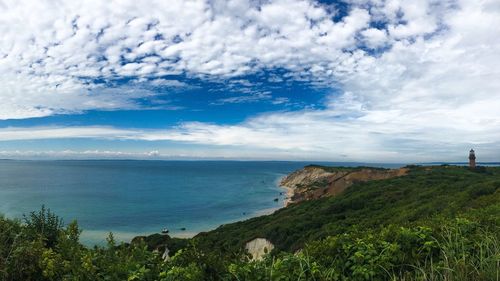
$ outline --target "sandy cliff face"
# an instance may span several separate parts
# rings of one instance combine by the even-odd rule
[[[342,192],[351,185],[357,182],[361,182],[386,179],[405,175],[408,171],[408,168],[392,169],[358,168],[330,168],[318,166],[308,166],[300,170],[296,171],[282,179],[281,185],[289,189],[289,199],[288,204],[306,200],[319,198],[327,196],[333,196]]]

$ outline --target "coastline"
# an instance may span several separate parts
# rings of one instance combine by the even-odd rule
[[[216,229],[220,226],[226,224],[234,223],[244,221],[253,218],[262,216],[269,215],[280,209],[287,207],[291,203],[291,199],[294,194],[294,189],[280,184],[287,174],[282,174],[275,180],[275,185],[278,190],[282,190],[284,192],[281,198],[284,198],[282,206],[273,207],[260,210],[253,213],[249,216],[245,216],[240,218],[233,221],[226,222],[218,226],[204,230],[187,232],[174,232],[170,234],[170,237],[177,238],[192,238],[202,232],[212,231]]]
[[[281,187],[286,192],[285,194],[286,196],[284,200],[283,207],[284,208],[288,206],[288,205],[292,203],[292,198],[294,195],[294,189],[283,185],[280,185],[280,189]]]
[[[129,232],[123,231],[101,230],[83,230],[81,234],[80,239],[82,244],[88,247],[92,247],[96,245],[102,246],[106,244],[106,239],[111,232],[116,241],[121,242],[129,243],[135,238],[141,236],[147,236],[158,233],[153,231],[149,232]],[[175,238],[191,238],[201,232],[193,231],[175,231],[168,235]]]
[[[283,208],[287,207],[291,202],[292,204],[292,198],[294,195],[294,189],[284,185],[282,185],[282,182],[285,177],[287,177],[287,175],[280,176],[277,182],[277,185],[280,189],[284,191],[285,196],[283,201],[283,205],[282,208]]]
[[[262,216],[269,215],[280,209],[284,208],[288,206],[294,193],[293,189],[289,187],[281,185],[282,180],[288,175],[286,174],[280,174],[275,181],[275,186],[277,190],[284,193],[278,197],[283,198],[283,205],[259,210],[247,215],[231,221],[225,222],[217,226],[210,227],[206,229],[195,231],[186,231],[188,232],[180,231],[174,231],[168,234],[171,238],[192,238],[200,233],[214,230],[223,225],[233,223],[239,222],[258,217]],[[126,236],[120,235],[115,236],[120,240],[125,242],[129,242],[136,237],[141,236],[146,236],[154,234],[153,232],[148,234],[140,234],[134,235],[128,232]],[[271,200],[276,197],[270,197]],[[101,240],[105,242],[105,239]]]
[[[207,228],[208,229],[199,229],[195,231],[173,231],[168,235],[173,238],[192,238],[202,232],[208,232],[216,229],[221,225],[244,221],[252,218],[269,215],[280,209],[287,207],[290,203],[294,192],[292,188],[282,185],[281,182],[287,175],[282,173],[275,181],[275,187],[278,191],[284,193],[278,197],[283,200],[283,204],[277,206],[256,211],[237,219],[225,222],[219,225],[215,225]],[[82,233],[83,243],[91,248],[94,245],[104,245],[106,242],[106,237],[112,232],[116,240],[129,243],[131,241],[135,238],[141,236],[146,236],[158,233],[153,231],[149,232],[138,232],[140,233],[122,231],[102,230],[86,230]],[[273,196],[269,199],[271,200],[276,197]]]
[[[3,173],[22,173],[26,176],[12,178],[7,187],[0,190],[0,212],[11,218],[21,218],[23,214],[39,209],[39,204],[43,204],[58,214],[63,214],[62,218],[66,221],[77,219],[80,225],[85,231],[82,235],[82,240],[86,245],[105,244],[109,232],[113,233],[117,241],[127,242],[134,237],[158,232],[165,227],[169,229],[171,236],[184,238],[215,229],[221,225],[237,222],[272,213],[287,205],[283,201],[287,194],[284,188],[280,186],[280,180],[288,173],[307,165],[307,162],[217,161],[96,161],[91,160],[45,161],[1,161]],[[70,177],[58,177],[60,169],[68,170]],[[17,192],[18,187],[26,187],[25,192]],[[85,178],[89,181],[80,182],[80,178]],[[0,178],[0,183],[4,183],[5,178]],[[62,204],[70,200],[73,204]],[[140,191],[142,196],[135,196]]]

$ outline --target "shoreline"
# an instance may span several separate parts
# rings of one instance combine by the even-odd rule
[[[281,187],[286,192],[285,194],[286,196],[284,200],[283,207],[281,208],[284,208],[290,205],[291,202],[292,204],[292,198],[294,195],[294,189],[283,185],[280,185],[280,189]]]
[[[281,174],[275,181],[275,187],[282,192],[284,192],[282,196],[283,200],[283,205],[280,206],[267,208],[253,212],[250,216],[245,216],[240,218],[233,221],[229,221],[221,224],[217,226],[211,227],[205,230],[193,231],[189,231],[185,232],[175,231],[168,234],[170,237],[175,238],[189,239],[203,232],[208,232],[214,230],[223,225],[233,223],[241,222],[250,219],[262,216],[269,215],[280,209],[285,208],[288,206],[294,193],[293,189],[289,187],[281,185],[281,181],[288,175],[286,174]],[[123,242],[130,242],[134,238],[140,236],[146,236],[151,235],[156,233],[151,233],[147,234],[142,234],[136,235],[127,240],[121,239],[126,241]]]
[[[282,206],[274,207],[263,209],[255,212],[250,216],[242,217],[239,219],[221,224],[221,225],[206,230],[187,232],[174,232],[168,235],[173,238],[192,238],[202,232],[206,232],[211,231],[216,229],[222,225],[227,224],[239,222],[258,217],[262,216],[269,215],[280,209],[285,208],[291,203],[291,199],[294,194],[294,189],[280,184],[282,183],[280,182],[289,174],[285,174],[278,177],[275,182],[275,186],[280,190],[284,190],[284,198]]]
[[[221,225],[239,222],[258,217],[272,214],[276,211],[289,206],[292,201],[292,197],[294,194],[294,189],[281,184],[282,181],[288,174],[280,174],[276,179],[274,183],[275,187],[282,194],[279,196],[283,203],[278,205],[253,212],[247,216],[243,216],[234,220],[225,222],[219,225],[214,225],[210,227],[196,231],[173,231],[168,235],[173,238],[178,238],[187,239],[192,238],[202,232],[208,232],[216,229]],[[86,230],[82,235],[83,244],[90,247],[94,245],[102,245],[106,243],[106,238],[109,233],[112,232],[116,240],[129,243],[136,237],[143,236],[148,236],[159,232],[141,232],[137,233],[124,231],[100,230]],[[271,200],[276,197],[272,196]]]
[[[279,209],[287,207],[292,201],[292,198],[294,194],[294,189],[287,186],[281,184],[282,180],[288,175],[284,175],[280,177],[279,178],[276,183],[278,187],[279,188],[285,192],[285,196],[283,202],[283,206],[280,208]]]

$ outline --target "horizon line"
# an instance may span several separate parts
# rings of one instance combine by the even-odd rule
[[[294,159],[286,160],[270,159],[266,160],[262,159],[219,159],[215,158],[207,159],[202,158],[184,159],[145,159],[123,158],[118,158],[114,159],[108,158],[96,158],[80,159],[76,158],[72,159],[48,159],[50,158],[42,159],[27,159],[5,158],[0,158],[0,161],[71,161],[138,161],[161,162],[166,162],[170,161],[175,162],[197,162],[195,161],[204,162],[313,162],[334,163],[341,164],[339,163],[354,164],[382,164],[405,165],[422,165],[429,164],[434,165],[438,164],[443,165],[449,164],[453,165],[462,164],[467,165],[469,162],[451,161],[416,162],[393,162],[349,161],[318,160],[313,160],[309,159],[303,160],[292,160]],[[477,162],[477,164],[496,164],[500,165],[500,161],[490,161],[486,162]]]

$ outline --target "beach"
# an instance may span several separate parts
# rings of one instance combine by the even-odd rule
[[[292,198],[294,194],[294,189],[283,185],[280,185],[280,189],[281,187],[285,192],[285,197],[283,205],[283,207],[287,207],[292,201]]]

